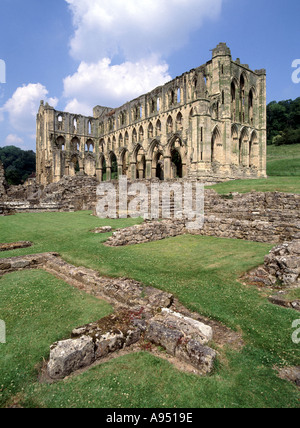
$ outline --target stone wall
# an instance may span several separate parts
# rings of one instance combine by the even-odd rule
[[[142,340],[163,347],[167,353],[193,367],[196,372],[203,375],[212,372],[217,353],[207,345],[213,340],[213,329],[210,325],[196,319],[180,304],[181,312],[177,312],[177,304],[173,295],[130,279],[101,277],[98,272],[82,267],[76,267],[65,262],[55,253],[45,253],[43,254],[29,255],[4,259],[0,259],[0,277],[5,274],[26,269],[42,269],[64,280],[70,284],[96,297],[103,298],[109,302],[117,309],[116,313],[97,322],[76,328],[72,333],[71,338],[54,344],[50,348],[50,359],[47,365],[47,373],[50,378],[55,380],[64,378],[79,369],[90,366],[95,361],[105,357],[109,354],[130,346]],[[229,333],[229,329],[224,329]]]
[[[23,212],[72,211],[87,210],[93,210],[96,203],[96,188],[99,183],[95,178],[91,177],[79,175],[75,177],[64,177],[60,182],[51,184],[45,187],[34,184],[27,186],[11,186],[7,191],[7,199],[2,202],[3,207],[18,213]]]
[[[181,220],[164,220],[160,222],[150,222],[146,221],[143,225],[137,225],[124,229],[119,229],[106,241],[105,245],[113,247],[116,246],[121,246],[137,244],[160,240],[180,235],[186,232],[185,226],[185,222]]]
[[[279,243],[300,238],[300,195],[275,192],[254,192],[246,194],[240,194],[220,195],[211,189],[206,189],[204,205],[205,221],[203,229],[191,231],[195,234],[250,240],[261,242]],[[65,176],[60,182],[51,184],[45,187],[34,184],[27,186],[14,186],[7,189],[5,198],[1,201],[0,214],[3,209],[18,212],[59,211],[93,210],[96,214],[98,180],[91,177],[78,175],[74,177]],[[181,218],[174,222],[155,223],[155,225],[144,225],[141,229],[118,232],[114,236],[114,240],[109,240],[109,245],[127,245],[131,243],[146,242],[171,236],[175,236],[186,232]],[[137,183],[145,186],[146,194],[144,202],[148,203],[148,211],[151,212],[151,185],[158,185],[162,183],[157,179],[132,182],[128,181],[128,186]],[[170,202],[170,218],[183,212],[175,208],[174,197],[171,193]],[[116,190],[117,200],[117,210],[119,207],[118,182],[114,181],[109,184]],[[165,203],[161,197],[158,213],[161,219]],[[130,205],[135,196],[128,196],[128,215],[131,214]],[[183,184],[183,180],[169,182]],[[130,233],[135,233],[131,237]]]
[[[206,63],[183,74],[146,94],[140,96],[117,108],[95,107],[93,117],[58,111],[42,101],[37,116],[37,180],[41,185],[59,181],[65,175],[74,176],[77,170],[96,177],[101,181],[105,178],[109,180],[117,173],[131,179],[154,178],[172,179],[176,177],[201,179],[207,182],[215,182],[239,178],[257,178],[266,176],[266,69],[250,70],[249,65],[233,60],[230,49],[224,43],[220,43],[212,52],[212,56]]]

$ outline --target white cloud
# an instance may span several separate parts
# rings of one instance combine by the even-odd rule
[[[162,85],[172,79],[168,72],[168,65],[164,62],[160,62],[156,56],[152,56],[148,59],[143,59],[136,62],[128,62],[118,65],[111,65],[111,62],[107,57],[94,64],[81,63],[77,71],[74,75],[67,77],[64,81],[64,96],[71,100],[67,105],[66,110],[76,113],[80,111],[84,114],[88,111],[92,114],[90,106],[94,106],[100,103],[105,106],[112,107],[117,107],[132,99],[141,95],[153,89],[157,86]]]
[[[0,109],[0,120],[4,120],[5,113],[8,114],[10,124],[15,130],[31,134],[35,131],[36,116],[39,106],[40,100],[44,100],[54,107],[56,107],[58,100],[55,98],[47,98],[48,91],[44,86],[39,83],[35,84],[31,84],[17,88],[16,90],[10,99]]]
[[[14,134],[10,134],[6,137],[4,145],[7,146],[11,146],[11,145],[19,147],[23,147],[24,141],[23,139],[18,136]]]
[[[72,12],[75,32],[70,44],[72,57],[81,61],[95,62],[106,57],[113,58],[117,55],[121,55],[125,60],[134,61],[153,53],[161,55],[167,55],[185,45],[192,30],[199,29],[205,19],[214,19],[220,15],[223,0],[66,0]]]
[[[163,58],[184,46],[187,42],[192,31],[200,28],[205,19],[214,19],[219,17],[223,0],[65,0],[68,4],[73,16],[74,34],[70,42],[70,54],[80,62],[77,72],[64,79],[64,96],[67,100],[66,109],[75,113],[92,114],[92,107],[98,104],[110,107],[117,107],[128,101],[161,85],[172,79],[169,73],[167,63]]]

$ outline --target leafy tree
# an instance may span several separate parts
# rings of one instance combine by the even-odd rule
[[[12,185],[16,185],[24,183],[31,174],[36,172],[36,154],[32,151],[24,151],[14,146],[9,146],[0,148],[0,159],[3,164],[5,171],[5,176],[8,184]]]
[[[267,121],[268,127],[267,134],[268,144],[282,145],[285,144],[295,144],[300,143],[300,97],[294,100],[287,100],[278,102],[274,101],[267,105]]]

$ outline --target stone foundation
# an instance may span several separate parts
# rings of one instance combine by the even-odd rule
[[[207,374],[211,372],[217,353],[207,345],[213,338],[215,326],[222,331],[223,340],[227,335],[232,345],[232,335],[229,330],[215,323],[213,328],[208,324],[198,320],[185,308],[176,302],[173,295],[128,279],[117,279],[102,277],[95,271],[81,267],[75,267],[65,262],[55,253],[40,254],[0,259],[0,276],[8,273],[25,269],[43,269],[74,286],[86,292],[109,302],[115,307],[116,313],[97,322],[79,327],[72,332],[72,338],[52,345],[50,351],[50,359],[47,366],[48,375],[53,379],[61,379],[79,369],[89,366],[95,361],[100,360],[109,354],[144,340],[162,347],[173,357],[183,361],[200,374]],[[179,313],[177,307],[181,308]]]
[[[267,286],[281,285],[285,287],[292,287],[290,286],[299,287],[300,285],[300,240],[290,242],[286,242],[272,249],[265,259],[264,265],[252,271],[247,275],[250,281]]]

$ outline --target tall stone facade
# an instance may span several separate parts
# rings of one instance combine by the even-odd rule
[[[44,185],[58,181],[64,176],[84,175],[95,176],[99,181],[110,180],[118,175],[126,175],[130,180],[155,178],[165,179],[184,178],[197,179],[207,182],[216,182],[239,178],[257,178],[266,176],[266,73],[265,69],[252,71],[248,65],[241,64],[239,59],[233,62],[230,49],[224,43],[220,43],[212,52],[212,59],[205,64],[188,72],[166,84],[115,109],[106,107],[96,106],[91,117],[57,111],[42,100],[37,117],[37,182]]]

